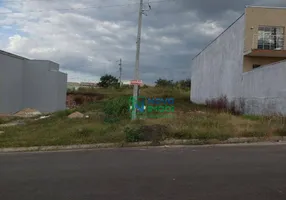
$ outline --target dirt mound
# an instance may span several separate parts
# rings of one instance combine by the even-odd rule
[[[85,115],[79,112],[75,112],[71,114],[67,117],[71,119],[77,119],[85,117],[83,116]]]
[[[14,116],[19,117],[24,117],[24,118],[28,117],[32,117],[36,116],[41,115],[41,111],[40,113],[38,110],[30,108],[26,108],[14,114]]]

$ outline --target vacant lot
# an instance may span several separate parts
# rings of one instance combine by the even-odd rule
[[[266,138],[272,136],[286,136],[285,118],[277,116],[269,117],[245,116],[235,116],[229,113],[199,105],[196,105],[189,102],[189,92],[175,88],[145,88],[141,90],[141,95],[149,97],[171,97],[175,98],[175,111],[173,119],[155,119],[139,120],[131,122],[129,110],[128,98],[132,93],[132,89],[96,89],[88,92],[104,95],[98,101],[80,106],[76,108],[51,114],[49,118],[37,120],[37,118],[21,120],[21,124],[17,126],[0,128],[0,147],[13,147],[55,145],[86,144],[111,142],[120,143],[152,140],[175,139],[200,139],[201,141],[214,140],[225,140],[231,137],[261,137]],[[80,119],[69,119],[67,116],[75,111],[83,112],[87,117]],[[0,124],[2,124],[20,119],[2,118],[0,120]]]

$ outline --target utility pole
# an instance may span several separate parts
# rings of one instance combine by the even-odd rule
[[[142,23],[143,5],[143,0],[140,0],[139,12],[138,23],[138,27],[137,40],[136,45],[137,43],[136,58],[135,67],[134,80],[139,80],[139,63],[140,53],[141,35]],[[135,105],[137,102],[137,101],[139,94],[139,85],[135,84],[133,90],[133,105],[132,116],[132,120],[136,120],[136,115],[137,109],[136,111]]]
[[[120,59],[119,62],[119,74],[120,72],[119,78],[120,88],[122,84],[122,59]]]

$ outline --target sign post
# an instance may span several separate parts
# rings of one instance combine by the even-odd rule
[[[143,85],[143,81],[141,80],[131,80],[131,85]]]
[[[139,94],[139,86],[142,85],[143,85],[143,81],[141,80],[131,80],[131,85],[135,86],[134,87],[133,96],[133,106],[134,108],[137,103]],[[132,120],[135,120],[136,119],[137,111],[135,108],[132,113]]]

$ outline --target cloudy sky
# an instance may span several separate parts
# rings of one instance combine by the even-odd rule
[[[118,59],[123,58],[123,80],[129,80],[133,79],[135,59],[137,27],[139,0],[0,0],[0,49],[33,59],[47,59],[60,63],[62,71],[68,73],[68,81],[97,81],[99,77],[107,73],[119,77]],[[286,6],[286,0],[159,0],[144,0],[146,10],[149,2],[153,10],[147,12],[147,16],[143,16],[143,21],[140,66],[140,77],[146,83],[152,83],[159,78],[164,78],[177,80],[189,78],[191,59],[206,45],[219,34],[231,23],[243,13],[244,5]]]

